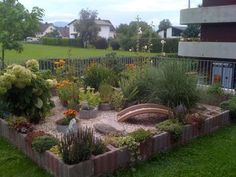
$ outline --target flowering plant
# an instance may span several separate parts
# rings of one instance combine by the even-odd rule
[[[67,117],[71,117],[75,118],[77,113],[77,111],[72,109],[67,109],[69,110],[64,111],[64,115]]]
[[[65,60],[61,59],[58,61],[56,61],[53,63],[55,67],[56,74],[57,80],[62,80],[64,75],[65,69],[65,62],[66,64]]]
[[[90,87],[87,87],[86,90],[82,88],[80,90],[79,97],[82,104],[82,109],[89,109],[89,110],[93,109],[97,106],[98,106],[101,101],[100,94],[99,92],[95,92],[95,89]]]
[[[26,62],[26,67],[32,71],[35,72],[39,71],[39,64],[37,60],[33,59],[29,60]]]

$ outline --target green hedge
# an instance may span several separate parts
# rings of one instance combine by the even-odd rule
[[[179,39],[165,39],[166,43],[164,48],[164,52],[169,53],[177,53],[178,51],[178,47]],[[153,39],[152,42],[153,46],[152,47],[151,52],[155,53],[159,53],[162,52],[162,47],[161,40],[163,39]]]
[[[51,38],[45,37],[41,39],[42,44],[44,45],[48,45],[63,46],[70,46],[79,47],[83,47],[82,43],[80,39],[80,38],[75,39],[59,38]]]

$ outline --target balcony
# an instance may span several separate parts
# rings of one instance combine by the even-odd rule
[[[180,24],[184,25],[191,24],[195,24],[214,23],[229,23],[236,22],[236,5],[229,5],[225,6],[214,6],[208,7],[194,8],[181,10],[180,17]]]
[[[191,57],[213,58],[216,59],[236,59],[236,43],[230,42],[180,42],[179,45],[178,55],[180,56]]]

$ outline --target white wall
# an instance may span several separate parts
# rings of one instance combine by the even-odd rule
[[[36,36],[38,38],[44,37],[45,35],[54,31],[55,30],[57,29],[52,25],[51,25],[42,33],[37,33]]]
[[[212,58],[227,59],[236,59],[236,43],[230,42],[179,42],[179,46],[178,53],[179,56],[194,57]]]

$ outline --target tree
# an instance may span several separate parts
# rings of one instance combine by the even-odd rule
[[[198,24],[192,24],[188,25],[188,26],[185,31],[184,31],[182,36],[186,38],[195,38],[199,37],[200,31],[200,25]]]
[[[137,36],[139,29],[137,28],[141,28],[142,33],[139,37],[139,48],[142,49],[146,46],[149,46],[150,44],[151,39],[158,38],[158,37],[157,33],[153,30],[152,26],[151,26],[144,21],[133,21],[129,23],[131,24],[120,24],[116,31],[117,31],[117,38],[121,46],[124,50],[128,50],[130,49],[137,50]]]
[[[44,10],[40,8],[36,7],[33,7],[32,11],[30,12],[20,3],[16,0],[2,0],[4,1],[0,1],[0,37],[1,51],[2,53],[1,57],[2,63],[2,67],[4,67],[5,51],[6,50],[15,50],[19,52],[20,52],[24,49],[23,48],[22,44],[18,41],[20,41],[33,34],[37,31],[39,27],[39,23],[42,19]]]
[[[169,19],[165,19],[161,21],[158,27],[159,27],[159,30],[164,30],[164,38],[166,38],[167,29],[172,25]]]
[[[100,30],[98,26],[95,21],[97,19],[97,15],[98,15],[97,11],[93,11],[88,9],[86,10],[82,9],[80,12],[80,17],[79,21],[75,26],[76,30],[79,34],[81,39],[84,46],[85,47],[87,47],[88,44],[92,44],[96,39],[98,35],[99,30]]]

